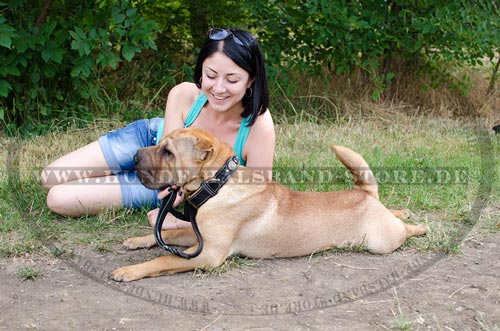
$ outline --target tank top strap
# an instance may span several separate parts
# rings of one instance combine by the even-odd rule
[[[197,98],[191,108],[186,118],[184,125],[184,127],[189,127],[195,120],[201,111],[207,100],[206,96],[202,93],[197,97]],[[163,135],[164,124],[163,120],[159,125],[156,137],[156,143],[159,142]]]
[[[240,164],[244,166],[246,165],[246,162],[243,157],[243,150],[249,134],[252,127],[248,125],[250,121],[250,116],[249,116],[242,119],[236,138],[234,144],[233,149],[235,152],[240,161]]]
[[[206,103],[207,101],[207,97],[202,92],[195,101],[188,114],[185,120],[184,127],[188,127],[191,126],[198,116],[200,114],[201,110]]]
[[[242,119],[235,141],[233,148],[242,165],[247,165],[243,157],[243,150],[249,134],[250,132],[251,126],[248,125],[250,121],[250,116]],[[184,127],[188,127],[192,125],[200,113],[207,100],[206,96],[202,92],[197,98],[194,103],[189,112],[185,120]],[[160,140],[163,134],[163,121],[161,121],[157,132],[157,136],[156,143]]]

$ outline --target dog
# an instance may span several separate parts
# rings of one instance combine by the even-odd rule
[[[112,278],[116,281],[133,281],[143,278],[188,271],[201,267],[219,267],[229,256],[236,254],[252,258],[274,258],[304,256],[335,247],[349,247],[362,245],[371,253],[388,254],[400,247],[406,239],[412,236],[425,234],[428,230],[426,226],[406,224],[383,205],[378,198],[378,188],[372,172],[361,156],[347,148],[332,144],[330,148],[336,156],[352,173],[355,186],[349,190],[329,192],[303,192],[293,191],[273,181],[267,181],[262,174],[240,165],[217,194],[198,209],[197,222],[205,244],[201,254],[194,258],[186,259],[170,254],[165,255],[144,263],[122,267],[112,271]],[[160,141],[158,145],[138,150],[135,158],[137,174],[141,182],[150,189],[162,189],[170,184],[184,189],[186,198],[204,182],[213,176],[214,170],[221,168],[234,153],[232,147],[217,139],[207,131],[195,128],[182,128],[174,131]],[[162,231],[161,236],[167,244],[188,247],[184,252],[190,254],[197,250],[198,244],[192,228]],[[123,245],[128,249],[149,248],[156,244],[154,236],[128,238]]]

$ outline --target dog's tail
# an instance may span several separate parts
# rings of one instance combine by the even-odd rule
[[[330,149],[334,152],[336,156],[349,170],[353,175],[355,187],[354,188],[362,190],[366,192],[371,195],[377,199],[379,198],[378,193],[378,186],[374,175],[366,162],[362,156],[351,150],[345,147],[337,145],[331,144]]]

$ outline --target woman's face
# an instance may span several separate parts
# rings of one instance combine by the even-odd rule
[[[251,86],[252,82],[247,71],[238,66],[227,56],[221,52],[217,52],[203,61],[201,91],[207,96],[210,106],[216,111],[223,111],[234,110],[240,113],[243,111],[241,102],[245,94],[247,89]]]

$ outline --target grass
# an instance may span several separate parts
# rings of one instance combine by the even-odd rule
[[[28,267],[23,267],[19,269],[17,273],[18,277],[22,279],[23,281],[30,280],[35,280],[42,276],[42,273],[37,269],[33,267],[27,266]]]
[[[401,314],[402,315],[395,316],[393,321],[390,326],[390,329],[396,331],[410,331],[414,330],[414,323],[409,320],[408,319],[405,315]]]
[[[399,298],[398,297],[397,291],[394,287],[394,299],[396,306],[397,304],[398,312],[396,312],[391,308],[392,313],[394,318],[390,325],[390,330],[397,331],[410,331],[414,330],[414,324],[402,311]]]
[[[491,153],[484,153],[474,122],[411,116],[387,112],[376,116],[343,118],[318,124],[311,120],[277,124],[277,143],[274,175],[276,180],[293,189],[308,191],[337,190],[352,187],[352,180],[329,150],[328,145],[333,142],[353,149],[363,155],[379,178],[379,189],[382,202],[390,208],[407,208],[414,214],[410,222],[427,224],[431,230],[429,235],[407,241],[402,249],[417,249],[423,252],[437,249],[455,253],[460,251],[459,239],[477,223],[479,214],[470,213],[476,202],[481,185],[482,176],[500,174],[499,164],[496,157],[485,160],[484,155],[499,155],[500,137],[491,135],[488,147]],[[83,129],[75,129],[68,132],[56,132],[28,139],[1,138],[0,173],[0,255],[4,257],[20,256],[26,254],[46,254],[45,243],[56,241],[89,247],[99,252],[113,252],[113,247],[129,236],[147,234],[151,232],[146,220],[146,212],[117,209],[105,210],[98,216],[73,219],[55,215],[45,207],[46,192],[39,183],[39,171],[52,160],[96,139],[100,134],[123,124],[115,122],[96,122]],[[480,215],[488,232],[498,232],[499,185],[497,178],[484,181],[487,185],[488,212]],[[482,167],[493,171],[482,172]],[[300,178],[304,171],[309,174]]]
[[[220,266],[216,268],[208,267],[203,267],[195,269],[194,274],[196,277],[215,276],[219,276],[233,270],[238,270],[247,268],[255,266],[255,262],[252,260],[244,257],[240,257],[235,255],[231,255],[233,256],[228,257],[224,263]]]

